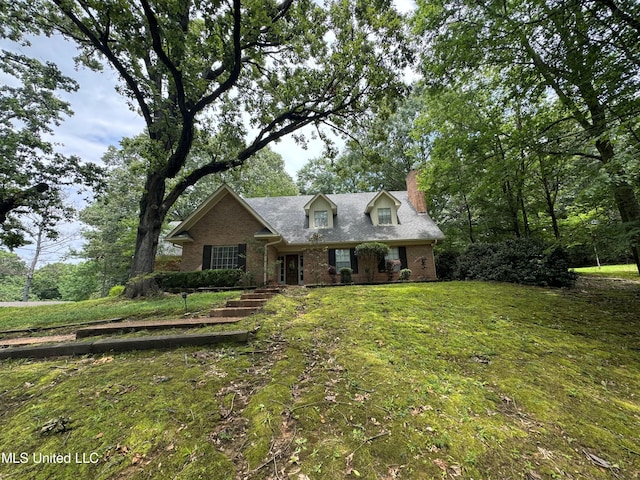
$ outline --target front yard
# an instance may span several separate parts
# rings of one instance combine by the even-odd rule
[[[261,327],[250,345],[208,349],[197,348],[41,361],[3,361],[0,365],[0,478],[128,478],[303,479],[562,478],[572,479],[639,478],[640,462],[640,285],[589,278],[570,291],[474,282],[339,287],[309,291],[297,288],[273,299],[262,313],[242,322],[245,328]],[[42,453],[70,454],[71,461],[36,463]],[[8,462],[24,453],[25,462]],[[77,453],[88,462],[75,463]]]

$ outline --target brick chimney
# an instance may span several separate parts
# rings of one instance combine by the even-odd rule
[[[417,170],[411,170],[406,178],[406,183],[408,195],[408,199],[418,213],[427,213],[427,208],[426,197],[424,192],[419,190],[417,179]]]

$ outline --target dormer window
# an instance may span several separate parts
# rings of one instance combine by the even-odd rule
[[[368,203],[364,213],[370,215],[371,221],[373,225],[387,226],[388,225],[399,225],[398,210],[401,205],[400,201],[392,195],[384,190],[382,190]]]
[[[315,228],[327,228],[328,226],[328,212],[325,210],[318,210],[314,211],[314,224]]]
[[[392,217],[391,208],[378,208],[377,210],[378,224],[381,225],[390,225],[394,222],[392,222]]]
[[[333,228],[334,224],[334,216],[337,215],[337,205],[324,194],[321,193],[316,195],[304,206],[305,214],[308,218],[308,224],[310,228]]]

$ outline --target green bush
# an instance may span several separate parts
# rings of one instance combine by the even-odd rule
[[[108,296],[111,297],[115,297],[119,296],[123,294],[125,289],[125,286],[121,285],[115,285],[109,289]]]
[[[346,284],[352,283],[352,269],[348,267],[344,267],[339,270],[341,283]]]
[[[378,269],[379,262],[384,259],[389,252],[389,246],[379,242],[368,242],[359,244],[355,248],[355,254],[358,258],[358,262],[362,267],[366,276],[367,282],[373,282],[375,273]]]
[[[238,269],[227,269],[223,270],[208,270],[188,272],[160,272],[155,275],[156,282],[161,289],[166,290],[176,288],[183,288],[188,289],[206,287],[232,287],[237,286],[242,282],[245,277],[245,271]]]
[[[409,280],[412,273],[411,269],[406,268],[399,271],[399,279],[403,281],[407,281]]]
[[[470,279],[518,283],[530,285],[564,287],[570,287],[574,285],[577,276],[574,271],[569,271],[569,266],[567,254],[561,247],[556,245],[548,247],[541,242],[529,239],[511,240],[493,244],[470,244],[465,252],[458,257],[453,275],[453,279]]]

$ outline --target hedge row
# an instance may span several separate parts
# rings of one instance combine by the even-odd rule
[[[217,270],[208,270],[188,272],[160,272],[156,274],[155,278],[160,288],[164,290],[175,288],[185,288],[218,287],[232,287],[240,285],[245,278],[245,271],[238,269],[221,269]]]
[[[577,276],[574,272],[569,270],[569,263],[567,253],[558,245],[548,246],[539,241],[528,239],[520,239],[491,244],[470,244],[465,252],[459,253],[448,251],[440,252],[436,257],[436,267],[439,278],[453,280],[476,280],[497,281],[541,286],[572,287],[575,283]]]

